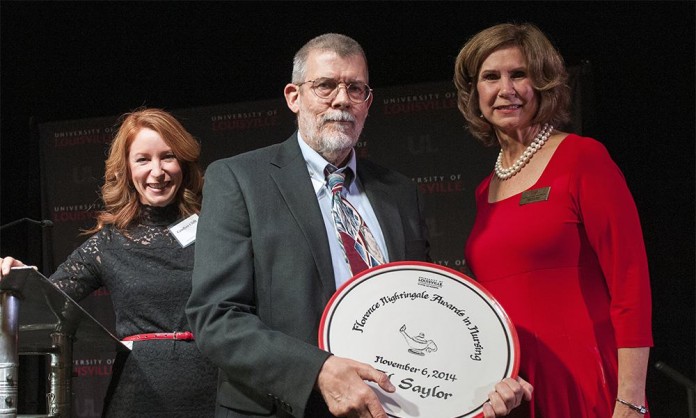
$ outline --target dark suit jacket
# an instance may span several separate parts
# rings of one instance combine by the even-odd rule
[[[251,415],[311,417],[330,416],[322,399],[313,389],[319,370],[329,354],[318,348],[318,329],[323,310],[336,289],[327,235],[315,193],[295,134],[284,142],[212,163],[206,171],[202,210],[198,223],[192,293],[187,306],[188,318],[201,351],[221,368],[217,402],[228,408]],[[412,260],[425,261],[429,260],[429,246],[421,199],[416,186],[409,178],[366,161],[357,161],[357,172],[380,224],[391,261]]]

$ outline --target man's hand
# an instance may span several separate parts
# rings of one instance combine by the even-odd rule
[[[385,374],[366,364],[348,359],[335,356],[330,356],[325,362],[320,371],[316,382],[316,386],[322,395],[332,414],[339,417],[382,418],[388,418],[375,392],[364,381],[371,381],[377,383],[382,389],[388,392],[394,392],[395,388]]]
[[[324,363],[317,378],[316,387],[320,391],[332,414],[339,417],[380,418],[388,418],[376,394],[364,381],[371,381],[376,383],[384,390],[391,393],[396,390],[385,374],[366,364],[348,359],[335,356],[331,356]],[[489,393],[489,401],[484,404],[483,410],[485,418],[491,418],[508,415],[514,408],[520,405],[523,399],[527,401],[531,400],[533,387],[521,377],[514,378],[507,378],[495,385],[495,390]]]
[[[491,418],[508,415],[513,409],[520,405],[522,400],[530,401],[533,390],[533,386],[522,378],[518,377],[514,379],[508,377],[495,385],[495,390],[489,393],[489,401],[483,405],[484,418]]]

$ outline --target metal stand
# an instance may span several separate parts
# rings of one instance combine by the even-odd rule
[[[48,354],[50,358],[49,389],[47,396],[47,415],[32,415],[32,417],[71,417],[72,403],[72,392],[71,388],[73,347],[82,345],[107,351],[122,351],[127,349],[123,344],[79,305],[52,284],[42,275],[30,267],[12,268],[11,273],[0,280],[0,418],[17,418],[18,368],[19,354]]]
[[[6,291],[0,294],[0,417],[15,417],[17,414],[18,370],[17,327],[18,323],[17,316],[19,308],[18,299]]]

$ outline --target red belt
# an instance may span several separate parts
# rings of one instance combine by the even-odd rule
[[[152,333],[138,334],[125,337],[122,341],[132,341],[155,340],[194,340],[194,335],[189,331],[184,332],[162,333]]]

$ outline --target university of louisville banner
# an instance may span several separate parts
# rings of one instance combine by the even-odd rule
[[[492,171],[496,150],[485,148],[466,131],[463,119],[457,108],[455,88],[450,81],[375,89],[374,99],[362,137],[356,147],[357,154],[394,169],[412,178],[424,195],[434,262],[466,273],[463,251],[466,238],[475,216],[474,189],[481,180]],[[42,185],[44,218],[54,221],[51,242],[45,244],[53,265],[43,267],[51,271],[88,237],[79,232],[93,226],[95,212],[102,208],[98,194],[102,182],[104,161],[110,142],[118,127],[119,114],[112,117],[46,123],[39,125],[42,156]],[[295,118],[280,95],[278,99],[175,110],[171,111],[202,144],[201,165],[205,168],[211,161],[283,141],[296,129]],[[73,380],[74,399],[73,415],[77,417],[99,417],[103,397],[110,378],[113,353],[95,352],[75,352],[74,357]],[[113,313],[108,291],[101,289],[80,303],[109,329],[113,329]],[[579,67],[571,69],[571,85],[574,91],[573,120],[566,130],[582,133],[583,110],[580,101],[580,80],[585,71]]]

